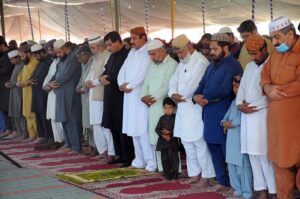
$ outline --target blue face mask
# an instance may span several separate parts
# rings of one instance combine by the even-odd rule
[[[290,48],[290,46],[285,43],[284,43],[280,44],[280,45],[276,47],[277,52],[282,53],[283,53],[287,52]],[[292,41],[291,39],[290,43],[291,45],[291,41]]]
[[[283,53],[287,52],[290,48],[287,44],[283,43],[282,44],[276,47],[277,52],[282,53]]]

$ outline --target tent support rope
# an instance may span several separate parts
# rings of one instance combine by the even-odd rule
[[[29,0],[27,0],[27,8],[29,19],[31,33],[32,39],[34,42],[34,37],[33,26],[32,21],[31,12],[29,4]]]

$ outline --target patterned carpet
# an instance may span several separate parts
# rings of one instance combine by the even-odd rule
[[[126,178],[115,180],[89,183],[76,186],[94,193],[98,194],[100,198],[120,198],[140,199],[145,198],[169,198],[208,199],[222,199],[226,198],[222,194],[207,192],[207,190],[199,188],[196,183],[195,185],[186,184],[182,181],[168,181],[161,177],[159,173],[151,176],[142,176],[131,178]],[[63,172],[79,172],[103,169],[110,169],[118,167],[118,165],[107,165],[104,160],[96,160],[83,155],[70,155],[60,150],[34,151],[32,143],[26,143],[15,140],[10,141],[0,141],[0,150],[12,159],[21,165],[25,168],[33,170],[39,173],[30,175],[39,175],[47,176],[52,179],[57,174]],[[4,183],[9,180],[0,175],[0,182]],[[75,185],[67,184],[62,183],[66,186],[76,188]],[[52,198],[57,198],[49,195],[45,199]],[[29,178],[25,176],[24,179],[31,179],[29,174]],[[183,161],[184,168],[185,170],[185,162]],[[20,175],[20,179],[23,179],[23,176]],[[18,189],[14,191],[18,194]],[[70,199],[75,197],[66,197]],[[35,189],[33,185],[31,189]],[[59,187],[60,185],[54,185]],[[43,197],[39,199],[44,199]]]

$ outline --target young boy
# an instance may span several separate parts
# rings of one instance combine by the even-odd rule
[[[163,107],[165,115],[161,116],[156,127],[156,132],[159,136],[156,149],[157,151],[161,151],[161,157],[164,175],[164,177],[168,180],[177,180],[178,178],[179,163],[178,150],[178,139],[174,137],[173,136],[173,132],[175,120],[175,116],[174,111],[176,106],[174,102],[171,98],[168,97],[163,100]]]
[[[224,127],[224,133],[227,133],[226,148],[226,161],[228,165],[229,176],[231,185],[234,190],[233,195],[229,198],[243,198],[248,199],[252,198],[252,173],[249,158],[247,154],[242,154],[241,151],[240,132],[241,112],[237,110],[236,101],[234,98],[229,109],[220,124]],[[238,90],[240,81],[242,76],[240,75],[234,77],[233,85],[233,89],[236,96]]]

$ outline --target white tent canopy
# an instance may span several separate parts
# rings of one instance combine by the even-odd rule
[[[70,27],[71,41],[81,41],[85,38],[95,33],[103,34],[113,29],[112,21],[113,11],[110,0],[68,0],[68,12]],[[65,0],[29,0],[33,25],[35,40],[58,38],[65,38]],[[205,0],[205,16],[206,26],[236,26],[246,19],[251,19],[251,0]],[[4,9],[5,19],[6,37],[20,41],[31,39],[29,20],[26,0],[4,0]],[[201,0],[175,0],[175,29],[184,31],[185,29],[202,28],[202,19]],[[144,0],[120,0],[120,30],[121,34],[128,32],[130,28],[137,26],[145,26],[145,4]],[[171,28],[171,0],[148,0],[149,8],[149,20],[150,34],[163,29],[167,30]],[[273,7],[274,17],[285,15],[294,21],[299,21],[300,0],[273,0]],[[267,24],[270,20],[270,5],[269,0],[256,0],[255,9],[255,19],[257,24]],[[171,30],[165,35],[161,35],[166,38],[170,38]],[[198,30],[196,34],[202,34]],[[101,8],[103,8],[103,12],[101,15]],[[79,5],[72,5],[77,3]]]

